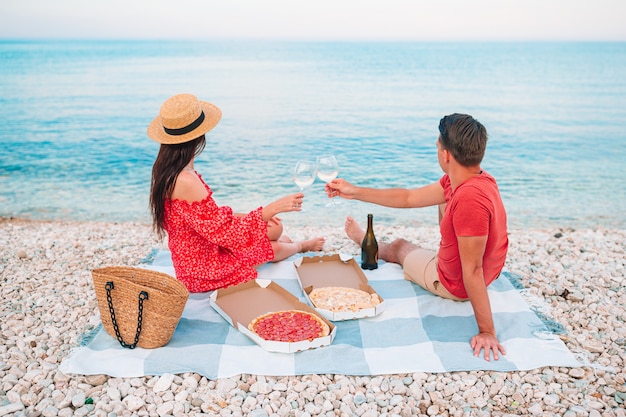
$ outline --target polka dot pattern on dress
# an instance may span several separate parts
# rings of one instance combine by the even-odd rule
[[[233,215],[232,209],[227,206],[218,206],[212,198],[212,191],[199,175],[209,194],[203,201],[191,202],[183,200],[166,200],[164,227],[168,236],[168,244],[171,254],[176,276],[187,288],[190,292],[205,292],[238,284],[256,278],[257,272],[254,266],[274,259],[273,250],[267,234],[267,223],[262,219],[261,206],[243,217]]]

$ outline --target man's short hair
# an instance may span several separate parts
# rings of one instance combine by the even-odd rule
[[[439,129],[440,133],[439,140],[443,148],[449,151],[458,163],[464,166],[475,166],[480,164],[484,156],[488,138],[486,128],[479,122],[470,115],[455,113],[444,117],[440,120]]]

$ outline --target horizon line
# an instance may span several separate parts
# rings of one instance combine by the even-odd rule
[[[235,41],[276,42],[312,42],[325,43],[336,42],[357,43],[361,42],[376,43],[491,43],[626,43],[626,39],[612,38],[488,38],[363,38],[359,37],[349,38],[300,37],[249,37],[245,36],[237,37],[172,37],[168,38],[148,37],[81,37],[77,36],[41,37],[9,37],[0,36],[0,42],[25,42],[29,41],[36,42],[75,41],[99,41],[108,42],[113,41],[128,42],[192,42]]]

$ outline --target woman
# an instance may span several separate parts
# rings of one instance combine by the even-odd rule
[[[148,137],[162,144],[153,167],[150,200],[154,228],[161,239],[167,234],[174,268],[178,279],[182,281],[190,292],[204,292],[233,285],[256,278],[256,267],[268,261],[279,261],[300,252],[322,250],[324,239],[319,237],[299,242],[294,242],[282,235],[283,226],[276,214],[301,210],[303,193],[289,195],[245,214],[236,214],[229,206],[218,206],[212,198],[212,191],[194,168],[194,160],[205,147],[205,134],[217,125],[221,117],[221,110],[211,103],[199,101],[195,96],[188,94],[178,94],[166,100],[161,107],[159,116],[154,119],[148,128]]]

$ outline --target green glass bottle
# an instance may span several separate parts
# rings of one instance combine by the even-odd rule
[[[372,270],[377,269],[378,265],[378,245],[375,236],[373,228],[373,215],[368,213],[368,224],[366,232],[361,245],[361,266],[363,269]]]

